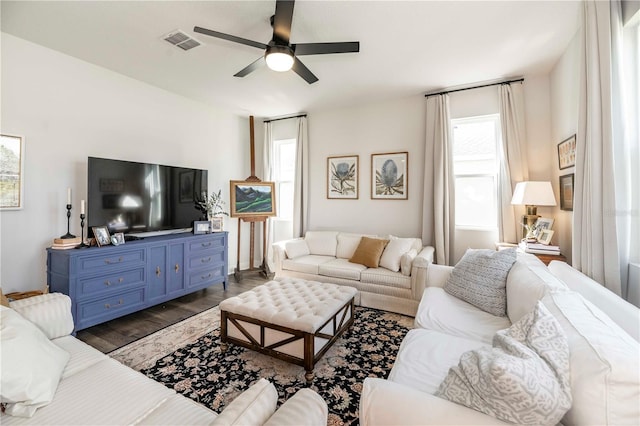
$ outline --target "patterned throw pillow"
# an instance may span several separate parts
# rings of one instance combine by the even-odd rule
[[[541,302],[538,302],[534,310],[508,329],[496,332],[493,342],[493,348],[482,348],[464,353],[457,366],[452,367],[435,395],[476,410],[504,421],[524,425],[557,425],[571,407],[572,399],[570,388],[570,355],[568,341],[559,323]]]
[[[486,249],[469,249],[455,267],[444,285],[444,290],[450,294],[496,316],[506,316],[506,282],[507,276],[516,258],[516,249],[508,249],[497,251]]]

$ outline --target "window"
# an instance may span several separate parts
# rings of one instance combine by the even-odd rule
[[[293,216],[294,192],[295,163],[296,159],[296,139],[288,139],[274,141],[275,151],[275,179],[277,199],[277,210],[278,218],[285,220],[292,220]]]
[[[455,223],[457,227],[481,229],[496,228],[498,220],[497,205],[497,187],[499,166],[498,157],[498,143],[500,139],[500,129],[499,114],[458,119],[451,120],[453,139],[453,163],[455,183]]]

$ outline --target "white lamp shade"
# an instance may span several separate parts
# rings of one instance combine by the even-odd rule
[[[526,182],[521,182],[516,185],[511,202],[512,205],[523,205],[546,206],[557,206],[551,183],[547,181],[524,181]]]

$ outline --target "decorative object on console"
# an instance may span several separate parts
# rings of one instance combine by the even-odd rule
[[[194,221],[193,230],[193,234],[203,234],[210,233],[211,231],[211,222],[209,221]]]
[[[98,226],[96,227],[92,227],[92,229],[96,242],[99,247],[110,244],[111,242],[109,232],[107,226]]]
[[[561,210],[573,211],[573,204],[574,182],[574,174],[573,173],[561,176],[560,177],[560,202]]]
[[[327,199],[359,199],[359,155],[353,155],[351,156],[327,157]]]
[[[24,138],[20,136],[0,135],[0,150],[4,165],[2,175],[0,175],[0,209],[19,209],[23,208],[24,191],[23,184],[24,180],[23,176],[24,166]]]
[[[558,156],[559,166],[560,170],[575,166],[576,150],[576,134],[559,143],[558,146]]]
[[[372,154],[371,157],[371,192],[371,199],[395,199],[404,200],[408,199],[408,152],[396,152],[392,153]]]
[[[222,217],[218,216],[216,217],[212,217],[210,221],[211,225],[211,232],[219,232],[223,231],[223,226],[224,220]]]
[[[76,237],[74,238],[65,238],[67,239],[59,238],[55,238],[51,247],[53,249],[59,250],[63,250],[75,248],[79,247],[82,241],[81,237]]]
[[[205,192],[201,193],[201,198],[195,201],[196,205],[196,209],[200,211],[210,220],[214,217],[222,215],[229,216],[229,215],[224,209],[225,202],[222,198],[221,189],[216,193],[214,192],[209,195]]]
[[[70,221],[72,205],[71,202],[71,188],[67,188],[67,202],[66,206],[67,214],[66,212],[67,220],[67,232],[66,234],[61,236],[60,238],[63,239],[69,239],[76,238],[76,236],[70,233]]]
[[[85,200],[81,200],[80,218],[81,220],[81,239],[80,237],[81,242],[80,243],[76,248],[86,248],[90,246],[85,243],[84,234],[84,228],[86,215],[85,214]]]
[[[110,240],[112,245],[116,246],[120,245],[125,244],[125,238],[124,233],[120,232],[118,232],[111,236]]]
[[[554,231],[549,229],[542,229],[544,230],[540,230],[537,239],[538,237],[538,242],[539,242],[545,245],[549,245],[551,242],[552,237],[554,233]]]
[[[527,181],[520,182],[516,185],[511,202],[512,205],[526,205],[526,213],[523,217],[523,225],[527,231],[525,238],[529,240],[535,240],[535,230],[534,225],[538,217],[537,212],[537,206],[556,206],[556,202],[551,183],[547,181]]]

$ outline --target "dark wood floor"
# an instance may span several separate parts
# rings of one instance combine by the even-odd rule
[[[235,296],[267,281],[257,275],[245,276],[241,283],[236,282],[234,276],[230,275],[226,292],[219,284],[135,313],[79,331],[76,337],[104,353],[107,353],[191,316],[218,305],[224,299]]]

